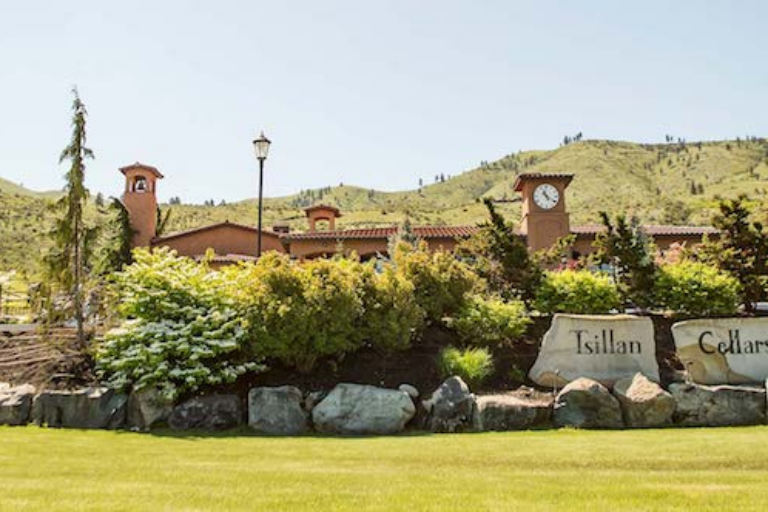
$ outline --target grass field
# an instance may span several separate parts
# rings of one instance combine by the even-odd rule
[[[241,433],[211,436],[51,430],[29,428],[0,428],[0,510],[10,510],[506,510],[759,510],[768,500],[768,427],[709,429],[591,432],[571,430],[451,435],[419,435],[379,438],[264,438]]]

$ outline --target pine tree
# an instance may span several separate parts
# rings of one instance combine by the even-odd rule
[[[50,277],[64,287],[72,296],[75,319],[77,326],[77,339],[81,346],[85,345],[83,291],[88,261],[96,234],[95,228],[85,225],[84,212],[89,193],[84,184],[85,172],[85,161],[94,157],[93,153],[86,145],[86,123],[87,111],[76,89],[73,89],[72,120],[73,131],[70,143],[61,153],[60,162],[70,161],[70,167],[66,175],[66,183],[63,196],[55,203],[54,208],[61,213],[61,217],[56,220],[53,232],[54,247],[46,259],[46,266]]]

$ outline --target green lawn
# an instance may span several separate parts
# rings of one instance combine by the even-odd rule
[[[174,435],[0,427],[0,510],[234,510],[557,510],[760,510],[768,500],[768,427],[604,432],[554,431],[447,435],[420,435],[379,438],[262,438],[241,433],[215,436]]]

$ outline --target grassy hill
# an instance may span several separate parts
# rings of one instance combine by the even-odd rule
[[[637,215],[645,223],[704,224],[709,222],[717,199],[745,193],[761,204],[765,201],[768,176],[768,140],[752,140],[659,144],[641,144],[613,141],[585,140],[550,150],[520,152],[481,164],[478,168],[410,191],[382,192],[349,185],[302,191],[294,195],[265,199],[264,218],[265,226],[287,221],[294,229],[304,229],[307,224],[302,209],[318,202],[338,206],[344,213],[338,224],[343,227],[386,225],[401,222],[408,215],[415,224],[474,224],[486,218],[480,199],[488,196],[499,201],[499,209],[511,219],[519,218],[520,202],[512,187],[517,175],[524,172],[542,172],[573,173],[575,178],[568,190],[567,201],[574,225],[597,222],[599,210]],[[49,200],[45,194],[37,194],[0,179],[0,268],[33,269],[35,256],[46,242],[42,234],[50,223],[44,206]],[[166,233],[227,220],[249,224],[256,223],[256,200],[249,200],[218,206],[186,205],[162,206],[172,210]]]

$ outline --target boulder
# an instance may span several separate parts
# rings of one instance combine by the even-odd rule
[[[158,390],[154,388],[148,388],[131,393],[128,400],[127,413],[127,426],[132,429],[141,430],[147,430],[159,424],[167,422],[173,410],[173,403],[162,397]]]
[[[250,427],[262,433],[274,435],[296,435],[304,433],[307,429],[308,415],[302,405],[302,393],[298,388],[290,386],[280,387],[261,387],[250,389],[248,397],[248,423]]]
[[[433,432],[458,432],[472,428],[474,415],[476,410],[476,398],[470,391],[466,383],[459,376],[452,376],[441,384],[428,400],[422,401],[426,414],[424,427]]]
[[[373,386],[342,383],[336,386],[312,411],[312,418],[316,429],[322,432],[357,435],[370,434],[392,434],[402,431],[406,424],[415,415],[415,407],[410,397],[404,391],[379,388]]]
[[[59,428],[114,429],[123,427],[126,419],[127,396],[106,388],[88,388],[74,391],[45,391],[36,396],[33,403],[32,419],[36,424]]]
[[[521,430],[547,427],[551,425],[551,421],[554,398],[550,393],[538,393],[528,388],[522,388],[514,392],[502,394],[478,396],[476,400],[477,409],[474,417],[474,426],[477,431],[498,431]]]
[[[409,384],[401,384],[398,388],[399,390],[404,392],[408,394],[412,399],[416,400],[420,395],[420,394],[417,388]]]
[[[220,430],[237,427],[242,423],[242,410],[240,400],[236,395],[220,395],[216,394],[192,398],[173,408],[167,424],[173,429],[180,430],[196,429],[209,430]]]
[[[665,426],[671,424],[675,406],[675,401],[671,394],[663,389],[657,383],[652,381],[640,373],[636,373],[633,377],[619,380],[614,387],[613,392],[620,404],[626,426],[634,428],[644,428]]]
[[[768,317],[760,318],[719,318],[690,320],[676,323],[672,326],[672,330],[678,357],[686,370],[689,378],[695,383],[709,385],[732,384],[751,384],[765,381],[768,376],[768,343],[765,334],[768,329]]]
[[[720,426],[762,424],[766,418],[766,389],[757,387],[725,385],[719,386],[707,386],[688,383],[672,383],[669,389],[676,402],[676,408],[673,417],[675,423],[684,426]]]
[[[580,377],[587,377],[610,387],[618,380],[632,376],[639,371],[655,381],[659,381],[659,370],[655,352],[655,344],[653,324],[650,318],[627,315],[586,315],[556,314],[549,329],[544,336],[539,354],[529,373],[531,380],[544,387],[560,387]]]
[[[5,383],[0,383],[0,425],[24,425],[29,421],[35,392],[35,387],[28,384],[13,387]]]
[[[568,426],[578,428],[611,429],[623,427],[621,410],[618,400],[601,384],[594,380],[586,378],[579,378],[565,386],[558,394],[555,400],[554,411],[555,424],[560,427]]]

